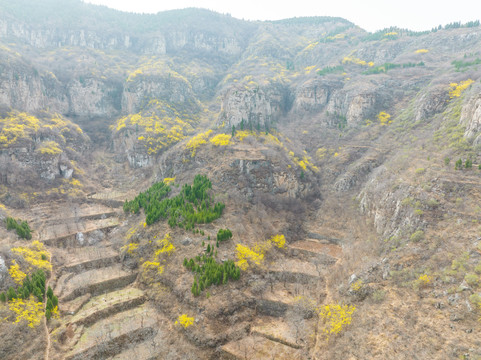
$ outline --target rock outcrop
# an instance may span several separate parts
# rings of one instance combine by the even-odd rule
[[[378,233],[385,239],[392,236],[409,234],[414,231],[421,228],[425,225],[421,217],[416,215],[412,207],[406,200],[413,195],[415,189],[408,185],[403,185],[393,188],[389,180],[391,176],[385,166],[381,166],[374,170],[371,176],[364,187],[361,191],[358,197],[361,212],[371,218]]]
[[[468,140],[472,141],[477,145],[481,143],[481,95],[477,91],[473,91],[471,96],[465,103],[461,111],[460,124],[466,126],[465,136]]]
[[[75,166],[71,161],[78,158],[89,146],[89,139],[78,126],[56,114],[52,115],[45,113],[38,117],[25,113],[11,112],[1,120],[0,139],[1,148],[0,153],[0,179],[2,184],[13,186],[39,186],[38,181],[49,182],[57,178],[71,179],[73,175]]]
[[[285,114],[289,109],[290,105],[289,96],[289,90],[279,85],[275,85],[267,87],[247,87],[234,85],[227,90],[223,98],[222,105],[221,114],[218,121],[219,124],[224,123],[229,129],[233,126],[239,128],[242,122],[246,125],[250,122],[254,127],[258,126],[263,129],[269,126],[273,122],[277,121],[281,115]]]

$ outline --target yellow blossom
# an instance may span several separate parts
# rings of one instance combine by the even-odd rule
[[[12,260],[12,264],[8,270],[10,275],[15,282],[16,283],[20,285],[22,284],[26,276],[26,274],[20,270],[20,266],[17,264],[15,260]]]
[[[183,314],[179,316],[178,319],[175,323],[177,325],[181,325],[182,327],[187,328],[192,325],[193,325],[195,319],[193,318],[195,317],[189,317],[187,314]]]

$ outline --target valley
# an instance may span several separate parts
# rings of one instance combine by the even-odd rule
[[[423,33],[394,28],[371,34],[342,18],[314,17],[261,22],[245,21],[201,9],[176,10],[152,15],[129,14],[73,0],[42,0],[37,3],[0,1],[0,219],[26,221],[32,230],[30,240],[0,224],[0,295],[1,359],[414,359],[481,359],[480,327],[481,305],[481,151],[481,68],[481,30],[479,23],[449,24]],[[44,272],[43,290],[29,283],[38,269]]]

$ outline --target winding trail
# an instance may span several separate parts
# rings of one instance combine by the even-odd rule
[[[313,359],[319,359],[318,354],[322,351],[322,347],[325,342],[325,338],[319,330],[322,326],[322,320],[319,315],[317,322],[315,332],[315,341],[312,352]],[[326,296],[323,302],[323,305],[330,304],[333,300],[333,295],[331,291],[331,286],[330,277],[326,275],[325,280],[325,290]],[[343,261],[341,255],[336,262],[333,267],[342,266]]]
[[[49,352],[51,344],[50,334],[48,329],[46,316],[44,316],[43,323],[46,339],[47,345],[46,343],[45,355],[44,360],[49,360]],[[45,294],[47,294],[47,290],[53,274],[53,271],[51,271],[50,275],[45,285]],[[45,300],[45,308],[46,306],[47,300],[46,302]],[[44,296],[47,298],[47,295]]]

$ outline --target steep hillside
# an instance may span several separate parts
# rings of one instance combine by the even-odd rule
[[[422,33],[393,28],[370,34],[342,18],[316,17],[267,22],[248,22],[196,8],[149,15],[129,14],[72,0],[0,1],[0,219],[0,305],[1,359],[54,359],[384,359],[451,358],[480,359],[481,273],[480,193],[481,159],[481,29],[478,22],[451,24]]]

